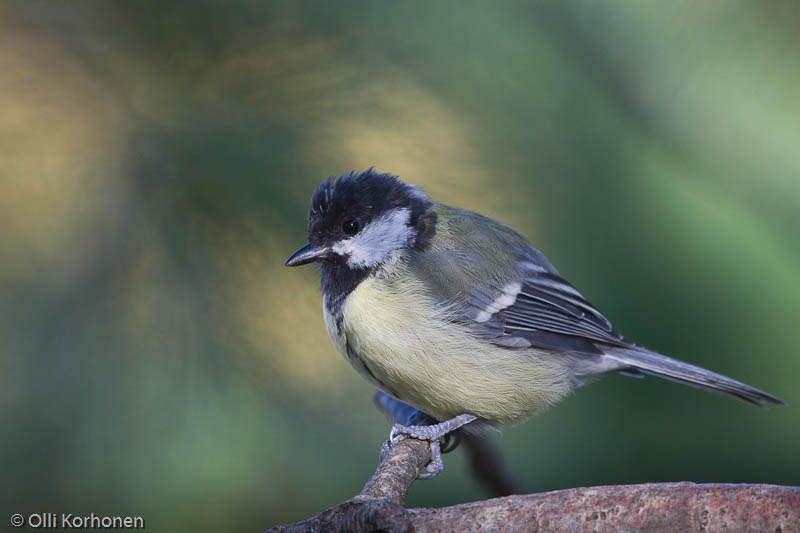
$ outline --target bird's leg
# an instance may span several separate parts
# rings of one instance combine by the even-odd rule
[[[428,479],[434,477],[443,471],[443,463],[441,455],[440,439],[449,433],[477,419],[475,415],[463,414],[433,425],[418,425],[404,426],[400,424],[394,424],[390,433],[388,444],[392,445],[408,437],[429,441],[431,448],[431,461],[426,468],[426,473],[418,475],[419,479]]]

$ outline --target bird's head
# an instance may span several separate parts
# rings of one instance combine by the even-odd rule
[[[435,232],[436,214],[429,210],[433,202],[418,187],[404,183],[395,176],[376,172],[371,169],[360,173],[351,172],[338,178],[330,177],[320,185],[312,195],[308,223],[308,243],[293,254],[286,262],[286,266],[297,266],[313,262],[357,270],[367,270],[374,269],[393,257],[396,251],[406,248],[423,248]]]

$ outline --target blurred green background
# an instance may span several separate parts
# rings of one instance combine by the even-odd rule
[[[389,426],[371,403],[372,391],[335,352],[324,331],[316,270],[283,268],[283,261],[303,242],[309,194],[325,176],[373,166],[424,187],[433,198],[490,215],[519,229],[626,335],[652,348],[738,378],[784,398],[791,407],[765,410],[663,381],[612,376],[582,390],[541,416],[495,437],[527,492],[588,485],[684,480],[800,484],[799,419],[800,330],[800,6],[797,2],[183,2],[66,2],[22,0],[0,3],[0,377],[2,521],[12,513],[59,512],[142,515],[152,531],[254,531],[304,518],[357,493],[372,472]],[[447,456],[445,474],[412,487],[409,506],[440,506],[488,497],[469,473],[460,450]]]

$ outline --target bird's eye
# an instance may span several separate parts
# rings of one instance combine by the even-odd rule
[[[342,229],[346,235],[354,235],[359,232],[360,226],[358,219],[349,219],[344,221],[342,225]]]

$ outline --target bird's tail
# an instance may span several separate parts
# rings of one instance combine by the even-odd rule
[[[640,348],[615,348],[605,352],[604,357],[620,364],[619,372],[626,372],[637,371],[667,379],[709,391],[730,395],[755,405],[762,407],[771,404],[787,405],[784,401],[772,395],[748,385],[724,376],[691,364]]]

